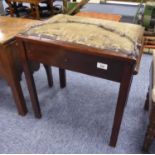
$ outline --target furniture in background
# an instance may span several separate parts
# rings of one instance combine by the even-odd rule
[[[40,8],[39,4],[42,3],[46,4],[47,5],[47,9],[50,10],[51,14],[53,14],[53,0],[5,0],[9,7],[10,15],[13,17],[15,13],[18,17],[19,15],[18,11],[19,11],[17,6],[16,3],[29,3],[30,5],[32,17],[35,19],[40,19],[40,11],[39,7]]]
[[[102,19],[107,20],[120,21],[121,17],[121,15],[113,14],[102,13],[92,12],[80,12],[75,15],[77,16],[88,17]]]
[[[145,104],[144,108],[145,110],[149,110],[149,118],[148,125],[144,141],[143,147],[143,151],[148,152],[150,146],[154,138],[155,134],[155,36],[148,32],[145,34],[144,41],[144,47],[147,48],[151,49],[153,50],[152,54],[153,52],[153,59],[150,70],[150,80],[149,87]]]
[[[17,34],[20,32],[25,30],[32,25],[33,25],[39,22],[35,20],[26,19],[14,18],[3,16],[1,16],[0,19],[0,77],[4,78],[8,83],[11,88],[12,92],[16,105],[18,112],[21,115],[25,115],[27,112],[27,110],[23,94],[20,83],[21,77],[22,71],[23,73],[23,69],[22,67],[18,56],[19,54],[17,53],[18,49],[16,41],[14,37]],[[52,80],[52,76],[50,68],[46,65],[44,65],[47,75],[49,86],[52,86],[53,82]],[[31,62],[31,71],[32,73],[37,70],[39,69],[39,63],[37,63]]]
[[[147,129],[145,137],[143,146],[143,150],[144,152],[148,152],[155,135],[155,50],[153,53],[153,59],[150,70],[150,77],[149,92],[147,93],[147,97],[144,108],[145,110],[149,110],[148,126]]]
[[[41,118],[41,113],[37,94],[34,80],[32,75],[30,71],[29,60],[37,61],[43,63],[61,68],[64,74],[66,69],[90,75],[114,81],[120,83],[120,87],[114,119],[110,142],[110,146],[116,146],[116,144],[123,115],[133,77],[133,75],[137,74],[139,67],[142,51],[142,46],[136,46],[140,53],[134,54],[136,55],[130,53],[129,55],[119,51],[118,48],[116,51],[111,49],[113,42],[109,41],[109,48],[103,49],[96,47],[91,46],[91,44],[86,42],[90,39],[90,42],[94,43],[93,39],[97,40],[99,36],[93,37],[97,32],[101,35],[102,34],[102,40],[98,39],[99,43],[102,42],[102,45],[107,42],[110,38],[112,34],[111,31],[116,33],[116,37],[121,37],[118,32],[114,30],[115,26],[113,25],[119,25],[117,28],[122,25],[124,27],[129,29],[126,33],[134,35],[139,38],[139,43],[142,43],[143,35],[143,29],[139,26],[127,26],[128,24],[111,21],[106,21],[99,20],[95,23],[96,19],[90,19],[86,21],[84,17],[77,18],[77,16],[57,15],[59,16],[52,17],[56,19],[52,19],[51,24],[49,19],[45,26],[43,25],[36,27],[33,32],[33,28],[28,32],[17,36],[18,44],[20,51],[23,66],[30,95],[33,106],[36,107],[34,112],[36,117],[40,116]],[[52,36],[52,32],[49,31],[55,29],[61,31],[61,27],[64,32],[66,36],[68,41],[63,41],[60,36],[54,32],[54,36],[59,36],[59,40]],[[69,42],[70,38],[74,40],[74,36],[83,40],[79,45],[80,40],[77,40],[78,43],[74,43],[74,41]],[[64,87],[66,85],[65,76],[63,76],[61,82]],[[102,32],[102,27],[108,34],[104,38],[105,40],[103,42],[104,31]],[[92,33],[92,27],[96,33],[92,35],[89,33],[89,29]],[[108,22],[108,28],[103,24]],[[86,39],[83,39],[86,37],[81,35],[87,33]],[[56,21],[57,25],[52,23],[52,21]],[[65,21],[69,21],[70,22],[65,25]],[[114,40],[119,44],[120,40]],[[45,27],[51,26],[50,30]],[[112,24],[113,29],[110,28],[110,24]],[[125,40],[130,43],[129,39]],[[64,28],[69,25],[69,28]],[[137,30],[133,29],[137,27]],[[73,30],[75,27],[75,33]],[[73,33],[69,39],[71,33]],[[123,37],[123,43],[125,38]]]
[[[155,32],[152,32],[146,31],[144,35],[144,48],[153,49],[155,49]]]

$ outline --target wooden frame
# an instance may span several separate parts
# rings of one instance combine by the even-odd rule
[[[0,77],[1,77],[5,79],[9,85],[11,89],[16,106],[19,114],[23,116],[27,113],[27,108],[25,102],[23,93],[20,85],[21,75],[23,71],[23,69],[18,56],[18,50],[17,43],[15,39],[15,35],[22,31],[27,29],[29,26],[37,23],[37,21],[28,19],[24,19],[7,17],[0,17],[0,24],[1,22],[0,29]],[[49,87],[52,87],[53,84],[52,73],[50,69],[47,65],[44,65],[44,66],[47,76]],[[39,69],[39,63],[31,63],[31,73]],[[10,24],[13,24],[13,27],[10,27]],[[15,27],[18,26],[18,28]]]
[[[24,97],[20,83],[21,77],[22,72],[23,70],[18,57],[17,58],[18,53],[17,52],[18,50],[16,45],[16,41],[15,39],[13,40],[6,42],[8,43],[0,44],[0,76],[5,79],[8,83],[12,91],[13,96],[15,101],[16,106],[19,114],[23,116],[27,113],[27,110]],[[47,79],[49,87],[52,87],[53,85],[53,78],[51,70],[52,69],[48,67],[50,66],[44,65],[45,70],[47,75]],[[31,71],[32,73],[37,70],[39,69],[39,62],[37,65],[32,63],[31,64]]]
[[[61,85],[63,88],[66,84],[65,77],[65,69],[79,72],[94,76],[99,77],[110,80],[120,83],[119,93],[116,108],[113,125],[110,142],[110,146],[116,146],[116,144],[123,115],[124,109],[127,102],[129,92],[133,77],[134,74],[137,74],[141,57],[142,51],[141,47],[141,52],[138,58],[129,57],[123,54],[105,50],[101,50],[83,45],[78,45],[60,41],[54,41],[47,39],[35,37],[30,36],[18,35],[17,38],[20,51],[20,56],[23,63],[24,72],[25,74],[31,99],[32,104],[34,108],[35,117],[39,118],[41,117],[41,113],[38,98],[34,80],[33,76],[30,72],[29,63],[29,59],[38,62],[45,63],[48,65],[59,67],[61,72]],[[103,70],[96,67],[98,62],[107,64],[108,68],[107,70]]]
[[[11,3],[14,2],[15,3],[16,2],[29,3],[31,7],[32,13],[34,19],[38,19],[39,21],[40,17],[39,8],[39,3],[44,2],[46,2],[48,5],[53,15],[53,1],[51,0],[5,0],[6,2],[9,6],[10,12],[10,14],[13,18],[14,14],[14,7],[13,9]]]
[[[17,109],[19,114],[23,116],[27,113],[27,110],[24,98],[21,87],[19,77],[18,78],[19,73],[17,71],[14,61],[13,57],[13,52],[11,50],[15,44],[13,43],[15,42],[11,42],[6,45],[7,44],[0,45],[0,75],[6,79],[6,80],[10,86],[13,94]],[[5,71],[4,69],[5,67]]]

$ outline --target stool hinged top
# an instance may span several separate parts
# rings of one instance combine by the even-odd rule
[[[58,15],[48,20],[37,26],[34,26],[24,33],[24,35],[33,36],[37,36],[41,38],[45,38],[47,39],[64,41],[66,42],[80,44],[101,49],[109,50],[126,54],[126,55],[135,56],[139,55],[139,49],[137,48],[141,43],[143,35],[144,29],[143,27],[138,25],[125,23],[121,23],[113,21],[103,20],[83,17],[64,15]]]

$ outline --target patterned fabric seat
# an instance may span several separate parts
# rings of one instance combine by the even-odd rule
[[[98,19],[85,17],[75,16],[64,15],[60,14],[46,21],[45,22],[35,26],[26,32],[25,33],[26,35],[37,36],[54,40],[58,40],[67,42],[72,43],[80,44],[96,48],[109,50],[110,51],[114,51],[118,53],[122,53],[126,55],[135,57],[140,54],[139,53],[139,49],[138,48],[141,44],[141,39],[143,36],[144,28],[138,25],[124,23],[113,21],[104,20]]]

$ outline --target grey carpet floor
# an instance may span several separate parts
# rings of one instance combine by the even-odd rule
[[[98,78],[93,77],[73,72],[67,71],[67,86],[64,90],[59,88],[58,71],[55,67],[53,70],[54,80],[54,85],[52,89],[48,89],[45,73],[42,67],[39,72],[35,73],[35,80],[36,84],[43,116],[40,120],[34,118],[30,100],[25,82],[24,75],[23,77],[23,81],[21,82],[29,111],[29,113],[24,117],[19,116],[16,111],[10,89],[2,79],[0,82],[0,135],[0,153],[141,153],[141,149],[146,129],[147,123],[148,113],[143,110],[143,107],[148,87],[149,77],[149,69],[151,61],[151,55],[144,55],[142,59],[140,71],[138,75],[134,77],[128,102],[124,115],[116,149],[108,146],[113,120],[119,86],[117,83]],[[118,6],[114,8],[112,5],[102,5],[96,4],[96,6],[89,4],[82,9],[85,11],[91,11],[122,14],[126,17],[122,21],[128,21],[131,16],[131,22],[136,11],[135,7]],[[155,153],[155,142],[150,149],[151,153]]]
[[[57,68],[53,68],[54,84],[53,88],[48,88],[44,68],[41,67],[40,71],[35,73],[34,75],[42,111],[43,115],[42,119],[35,119],[31,108],[31,104],[25,82],[24,75],[23,77],[23,81],[21,82],[29,112],[25,117],[22,117],[17,114],[13,99],[9,88],[3,80],[0,81],[0,153],[141,153],[141,149],[146,129],[148,114],[143,108],[147,91],[149,79],[149,69],[151,61],[151,55],[143,55],[139,74],[134,77],[128,102],[125,110],[121,128],[116,149],[108,146],[111,131],[118,92],[119,84],[114,82],[78,73],[67,71],[67,87],[63,89],[60,89],[59,84],[58,72]],[[155,153],[155,142],[150,149],[151,153]]]

